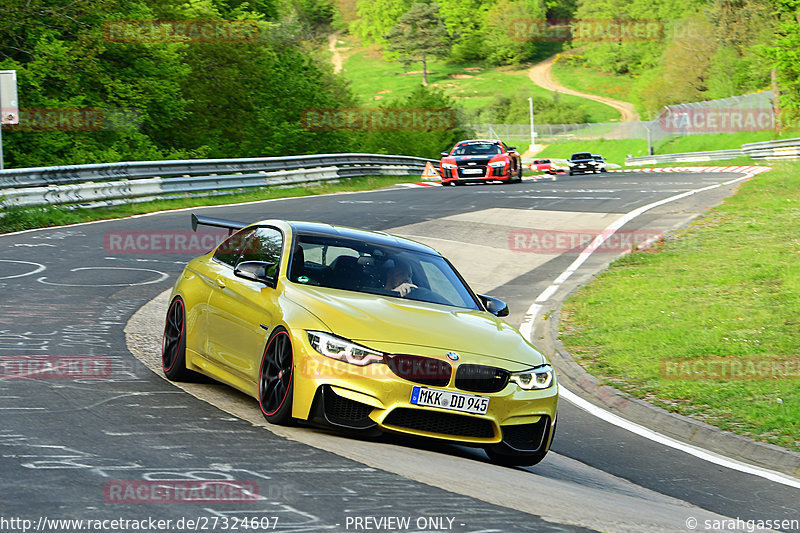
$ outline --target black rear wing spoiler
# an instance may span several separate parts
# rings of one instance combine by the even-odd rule
[[[191,225],[193,231],[197,231],[197,226],[201,225],[225,228],[228,229],[228,234],[230,235],[235,231],[237,231],[249,225],[241,222],[211,217],[199,216],[195,214],[191,214]]]

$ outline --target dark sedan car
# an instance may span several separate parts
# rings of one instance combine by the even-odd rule
[[[442,152],[442,158],[440,164],[441,181],[442,185],[456,185],[469,182],[477,182],[500,181],[508,183],[519,183],[522,179],[522,168],[521,157],[514,147],[509,147],[501,141],[497,140],[478,139],[458,142],[450,152]]]
[[[574,153],[568,161],[569,171],[569,175],[588,173],[595,173],[599,172],[599,164],[592,153]]]

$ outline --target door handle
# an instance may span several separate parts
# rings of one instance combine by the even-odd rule
[[[219,288],[225,288],[226,286],[224,279],[220,278],[218,278],[217,277],[216,282]]]

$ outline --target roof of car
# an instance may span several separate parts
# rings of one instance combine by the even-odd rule
[[[407,239],[395,236],[382,232],[371,231],[316,222],[294,221],[287,221],[295,233],[299,235],[333,237],[372,243],[378,245],[386,245],[418,252],[440,255],[437,251],[426,245]]]
[[[491,144],[500,144],[503,142],[496,139],[473,139],[467,140],[460,141],[455,145],[459,145],[473,143],[477,144],[479,143],[484,144],[482,143]]]

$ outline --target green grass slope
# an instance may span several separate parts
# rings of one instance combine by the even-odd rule
[[[800,451],[800,338],[797,333],[800,322],[800,242],[795,231],[800,221],[800,163],[775,162],[774,169],[743,184],[737,194],[652,250],[635,253],[619,260],[565,303],[562,315],[562,340],[578,362],[590,371],[621,390],[669,410],[763,441]],[[737,379],[715,379],[711,365],[732,370],[740,369]]]

